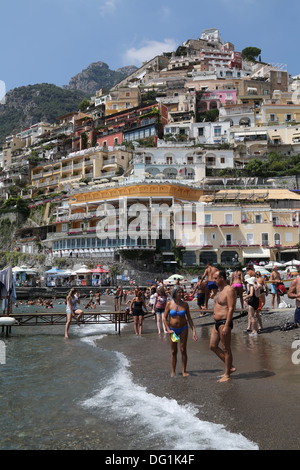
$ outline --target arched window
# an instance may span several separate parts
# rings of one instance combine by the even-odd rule
[[[275,233],[274,237],[274,241],[275,245],[281,245],[281,237],[280,233]]]

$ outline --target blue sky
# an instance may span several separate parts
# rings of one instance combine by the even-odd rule
[[[1,0],[0,8],[1,22],[0,32],[1,44],[1,60],[0,79],[5,82],[7,90],[24,85],[39,83],[53,83],[59,86],[69,83],[69,79],[93,62],[100,61],[106,62],[113,71],[125,65],[141,65],[143,60],[148,60],[163,51],[175,50],[184,40],[199,38],[203,29],[218,27],[223,41],[233,42],[239,52],[246,46],[254,46],[262,49],[262,60],[274,63],[287,64],[288,71],[293,75],[300,73],[299,54],[299,30],[300,4],[299,0],[290,0],[286,2],[275,0],[174,0]]]

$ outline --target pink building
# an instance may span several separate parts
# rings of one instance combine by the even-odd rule
[[[201,99],[198,104],[198,111],[203,112],[214,109],[218,109],[222,106],[232,104],[236,104],[237,100],[237,89],[228,89],[226,90],[221,90],[207,91],[202,93]]]

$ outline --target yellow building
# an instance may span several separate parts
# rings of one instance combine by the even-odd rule
[[[141,102],[141,93],[138,87],[133,88],[125,87],[123,88],[119,88],[118,90],[110,92],[110,94],[106,100],[105,105],[105,112],[106,116],[120,112],[129,109],[140,106]]]
[[[64,254],[69,255],[71,251],[78,256],[85,255],[114,258],[131,250],[161,252],[165,262],[171,259],[173,242],[179,247],[185,248],[183,255],[183,265],[205,265],[208,261],[228,266],[240,262],[245,265],[249,261],[266,261],[294,257],[298,251],[300,196],[288,190],[250,191],[220,191],[214,196],[203,195],[203,191],[178,184],[158,184],[117,185],[106,189],[79,192],[70,197],[68,209],[65,214],[58,214],[55,221],[56,233],[49,236],[54,254],[64,250]]]
[[[36,167],[31,171],[32,186],[36,189],[45,194],[65,189],[67,185],[73,185],[80,182],[83,179],[88,179],[88,181],[105,179],[109,180],[124,173],[128,167],[131,156],[131,152],[122,150],[106,151],[107,152],[94,149],[88,149],[77,152],[73,152],[66,157],[59,160],[50,162]]]
[[[278,104],[262,103],[260,110],[256,114],[256,125],[271,125],[293,123],[300,123],[300,104]]]

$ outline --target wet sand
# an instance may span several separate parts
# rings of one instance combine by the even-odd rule
[[[190,330],[188,344],[188,367],[189,377],[183,378],[181,372],[181,356],[178,352],[177,375],[171,379],[169,335],[162,334],[158,335],[155,321],[150,317],[145,319],[142,337],[134,335],[133,322],[125,326],[120,334],[104,338],[101,344],[105,349],[122,352],[129,360],[134,382],[146,388],[149,393],[175,399],[179,404],[191,403],[197,407],[199,419],[224,425],[227,430],[241,434],[258,445],[260,450],[295,450],[300,448],[299,424],[300,416],[299,391],[300,379],[300,365],[292,364],[292,343],[300,338],[300,329],[281,332],[279,327],[287,321],[293,321],[294,308],[272,311],[263,314],[263,333],[254,338],[243,332],[247,326],[247,316],[235,320],[232,335],[233,361],[238,370],[227,383],[218,383],[218,378],[224,371],[224,364],[209,349],[209,339],[213,323],[212,312],[200,318],[199,312],[191,310],[199,341],[194,342]],[[196,303],[191,303],[194,309]]]

